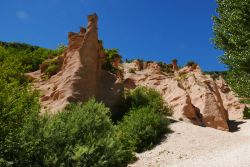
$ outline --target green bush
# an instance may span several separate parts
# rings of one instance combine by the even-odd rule
[[[250,98],[245,98],[247,99],[241,99],[240,102],[246,104],[250,104]]]
[[[46,162],[46,166],[57,166],[61,165],[68,166],[115,166],[118,164],[122,166],[122,164],[126,164],[131,159],[126,159],[127,157],[132,158],[132,151],[128,152],[121,150],[121,144],[117,142],[114,136],[115,131],[110,117],[111,114],[108,108],[106,108],[103,104],[97,103],[93,100],[91,100],[85,104],[81,105],[70,105],[65,111],[50,119],[49,120],[44,128],[44,137],[48,145],[49,151],[45,155],[46,159],[44,161]]]
[[[246,107],[244,110],[243,115],[245,119],[250,119],[250,108]]]
[[[127,59],[126,57],[125,62],[127,63],[131,63],[136,59]]]
[[[62,64],[60,61],[59,57],[54,57],[56,58],[46,60],[40,65],[41,71],[42,72],[44,72],[48,78],[49,77],[50,77],[56,74],[60,68]]]
[[[119,54],[119,50],[117,49],[105,49],[104,52],[106,57],[102,66],[102,69],[109,71],[112,73],[116,74],[119,70],[117,67],[113,66],[113,63],[118,60],[122,58]]]
[[[46,71],[46,75],[51,76],[56,74],[58,70],[58,66],[55,64],[53,64],[49,66],[48,67]]]
[[[219,79],[220,76],[224,77],[223,78],[227,75],[227,71],[204,71],[204,74],[209,74],[213,79],[214,80]]]
[[[154,112],[151,107],[145,107],[141,108],[135,108],[130,111],[127,115],[126,114],[120,124],[117,126],[118,132],[117,134],[119,139],[129,148],[133,149],[139,152],[149,149],[161,140],[163,136],[167,131],[167,127],[169,123],[168,121],[162,114]]]
[[[135,73],[135,69],[134,68],[130,68],[129,71],[129,73]]]
[[[244,110],[243,115],[245,119],[250,119],[250,108],[248,107],[247,106]],[[247,99],[241,99],[240,102],[244,104],[250,104],[250,99],[249,98]]]
[[[123,108],[124,109],[123,114],[125,114],[117,126],[117,136],[126,147],[131,149],[135,151],[143,151],[150,148],[162,139],[163,135],[168,131],[167,127],[169,123],[165,115],[171,115],[171,110],[165,106],[164,102],[160,94],[156,91],[152,89],[144,87],[139,87],[126,93],[125,96]]]
[[[171,64],[167,64],[163,62],[158,62],[158,64],[161,68],[161,71],[166,73],[173,74],[174,73],[173,69],[173,65]]]
[[[0,162],[0,166],[7,166],[15,163],[18,158],[22,155],[21,140],[19,136],[22,130],[22,128],[26,123],[30,117],[37,114],[39,110],[38,95],[37,93],[33,93],[29,88],[28,82],[22,73],[39,69],[39,64],[52,52],[51,50],[35,47],[25,44],[0,42],[0,108]]]
[[[28,72],[38,70],[41,63],[49,57],[49,55],[56,54],[56,55],[61,54],[62,51],[60,47],[56,50],[51,50],[34,46],[28,45],[29,44],[10,43],[0,42],[0,61],[4,64],[11,64],[15,65],[19,64],[24,68],[22,72]],[[14,68],[17,66],[13,66]]]
[[[171,112],[164,102],[164,101],[162,97],[158,92],[153,89],[144,87],[139,87],[135,89],[127,93],[127,94],[125,98],[125,105],[127,110],[132,109],[145,107],[149,107],[152,110],[156,112],[163,113],[166,115],[171,115]]]
[[[195,66],[196,65],[198,64],[193,61],[188,61],[186,65],[186,66],[191,67]]]
[[[32,164],[32,166],[86,166],[107,167],[126,166],[134,157],[132,150],[124,147],[124,146],[116,136],[116,132],[110,117],[111,113],[103,104],[98,103],[94,100],[91,100],[86,103],[81,105],[73,104],[69,105],[63,112],[53,116],[48,116],[28,115],[26,121],[19,133],[15,135],[14,143],[6,143],[10,145],[5,145],[5,149],[11,147],[8,157],[4,152],[5,157],[1,157],[0,160],[4,165],[11,164],[15,166],[28,166]]]

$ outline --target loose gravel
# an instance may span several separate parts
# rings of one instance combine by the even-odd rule
[[[129,167],[250,167],[250,120],[238,120],[240,121],[235,121],[239,123],[237,127],[239,131],[233,132],[227,132],[214,129],[210,128],[206,128],[193,125],[188,123],[182,122],[178,122],[171,124],[172,133],[167,135],[165,139],[161,143],[151,150],[138,154],[137,153],[138,160],[133,164],[129,165]]]

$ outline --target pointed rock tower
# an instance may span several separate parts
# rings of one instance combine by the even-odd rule
[[[79,33],[75,33],[71,32],[68,35],[68,47],[65,51],[61,57],[62,57],[63,62],[58,73],[53,76],[47,80],[42,80],[41,77],[42,75],[41,70],[28,75],[40,75],[36,81],[34,81],[34,87],[42,92],[43,95],[41,99],[42,112],[47,111],[53,113],[62,110],[65,106],[71,102],[84,102],[93,97],[94,97],[98,100],[103,101],[107,106],[112,107],[117,99],[118,99],[119,93],[122,88],[121,84],[117,83],[117,79],[115,75],[101,69],[103,60],[105,56],[102,45],[98,39],[98,16],[95,14],[88,16],[88,25],[87,29],[82,27]]]

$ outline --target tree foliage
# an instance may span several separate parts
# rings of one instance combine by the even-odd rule
[[[232,69],[240,69],[249,72],[250,54],[250,0],[242,0],[238,1],[232,0],[217,0],[218,6],[217,13],[218,11],[218,17],[214,17],[214,21],[215,23],[214,28],[215,36],[214,41],[217,47],[225,51],[225,53],[221,60]],[[248,64],[248,67],[244,66]]]
[[[24,75],[25,72],[33,71],[39,69],[39,64],[47,58],[50,54],[59,52],[25,44],[13,43],[0,42],[0,166],[7,166],[12,164],[15,160],[19,158],[20,154],[20,143],[21,141],[18,135],[23,130],[22,128],[26,122],[30,120],[33,116],[38,115],[39,110],[38,95],[36,92],[32,92],[29,87],[29,84]]]
[[[235,74],[239,75],[235,78],[229,78],[229,82],[234,84],[232,86],[240,95],[245,96],[249,96],[250,84],[250,23],[250,0],[242,0],[238,1],[234,0],[217,0],[218,6],[217,10],[218,16],[214,16],[214,30],[215,36],[213,40],[217,47],[225,52],[223,56],[221,56],[221,61],[227,65],[229,69],[233,74],[228,76],[235,77],[234,73]],[[244,87],[244,85],[246,89],[244,94],[243,90],[239,90],[239,87]],[[234,88],[234,85],[239,85],[238,88]]]

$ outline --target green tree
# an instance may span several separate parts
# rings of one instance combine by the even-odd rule
[[[215,36],[214,41],[217,47],[225,51],[225,53],[222,58],[222,61],[230,67],[230,69],[240,69],[250,73],[250,65],[249,67],[250,59],[250,0],[242,0],[238,1],[232,0],[217,0],[218,6],[217,10],[218,14],[218,17],[214,17],[214,30]]]
[[[234,0],[217,0],[218,6],[217,10],[218,16],[214,16],[214,25],[213,29],[214,29],[215,36],[213,40],[217,48],[224,51],[224,55],[220,57],[222,62],[228,66],[229,70],[228,80],[231,84],[233,88],[239,95],[244,96],[250,96],[250,0],[242,0],[238,1]],[[242,90],[244,87],[244,91]]]

